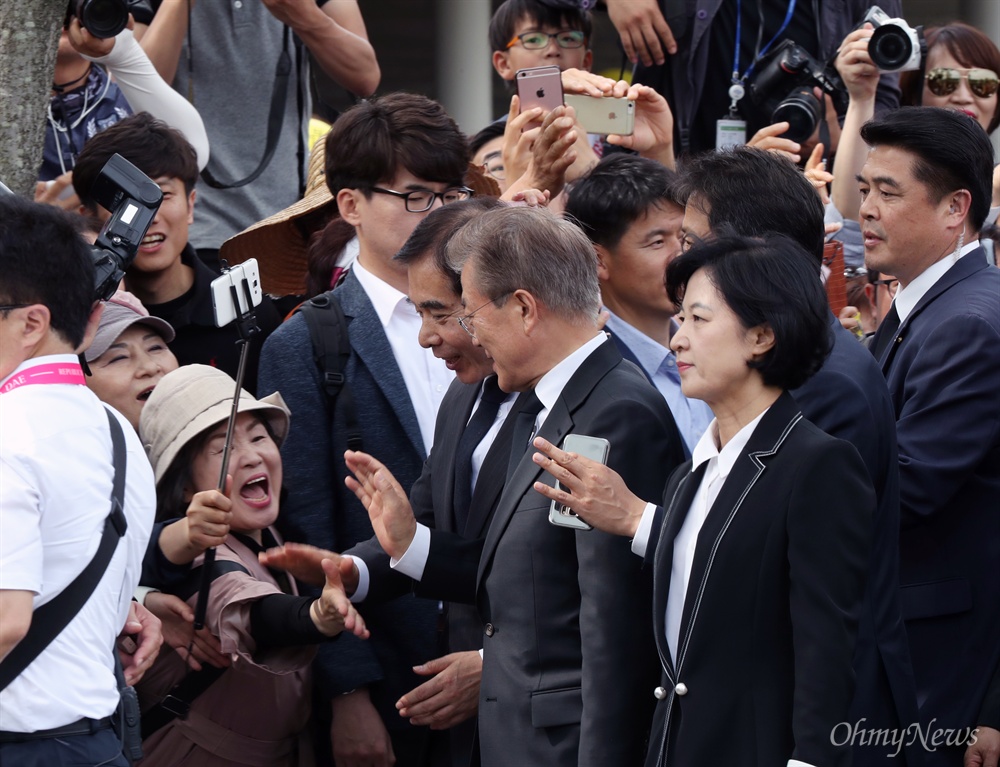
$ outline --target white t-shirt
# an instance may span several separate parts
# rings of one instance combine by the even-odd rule
[[[0,395],[0,589],[33,591],[35,609],[55,597],[83,570],[97,550],[110,508],[114,473],[111,436],[104,406],[85,385],[66,384],[24,385]],[[128,527],[94,593],[64,631],[0,694],[0,730],[30,732],[63,726],[85,717],[100,719],[114,712],[118,699],[112,652],[128,613],[132,593],[137,583],[155,512],[155,489],[151,467],[135,431],[121,415],[116,413],[125,435],[127,450],[125,509]],[[43,363],[78,365],[75,355],[55,355],[28,360],[0,385],[24,370]]]

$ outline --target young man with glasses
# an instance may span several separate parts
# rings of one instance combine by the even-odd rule
[[[417,224],[434,208],[472,196],[462,182],[469,162],[465,138],[439,104],[420,95],[398,93],[360,103],[340,117],[326,138],[326,180],[342,218],[356,228],[360,255],[343,283],[327,296],[343,310],[351,348],[345,371],[346,383],[332,414],[305,318],[296,314],[269,339],[261,355],[260,382],[282,392],[293,413],[292,430],[282,449],[288,495],[283,512],[285,537],[340,552],[373,535],[364,507],[344,488],[346,437],[344,401],[349,390],[365,450],[391,457],[406,490],[417,478],[431,445],[437,409],[454,376],[442,361],[418,344],[421,320],[408,298],[407,266],[393,259]],[[423,681],[411,668],[436,657],[437,603],[408,596],[365,610],[373,634],[371,642],[341,641],[321,649],[317,661],[320,692],[333,706],[332,751],[337,765],[444,765],[424,756],[431,751],[429,729],[412,727],[394,708],[396,701]]]
[[[578,10],[545,0],[506,0],[495,12],[490,22],[489,35],[493,65],[499,76],[505,81],[513,82],[518,69],[554,65],[562,71],[572,68],[590,71],[593,56],[590,45],[592,23],[589,11]]]

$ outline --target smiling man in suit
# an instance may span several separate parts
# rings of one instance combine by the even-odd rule
[[[536,209],[505,208],[483,214],[456,234],[448,249],[462,260],[463,325],[492,358],[501,389],[522,392],[512,433],[506,485],[484,539],[470,541],[416,524],[401,488],[385,467],[367,455],[351,454],[347,459],[357,478],[348,483],[368,506],[378,538],[397,568],[442,597],[477,605],[485,648],[479,704],[480,753],[484,767],[518,764],[570,766],[641,765],[652,707],[657,662],[650,641],[650,576],[630,554],[628,542],[596,531],[575,531],[548,523],[549,502],[531,487],[541,471],[532,463],[527,443],[533,430],[558,445],[569,432],[610,440],[609,464],[652,493],[661,494],[667,473],[682,460],[681,438],[661,396],[598,328],[599,291],[592,245],[575,226]]]
[[[360,253],[346,280],[326,297],[339,304],[347,324],[351,352],[344,369],[346,384],[332,414],[304,316],[296,314],[269,338],[261,354],[260,385],[281,391],[293,414],[290,434],[281,451],[289,494],[281,512],[285,537],[339,552],[373,535],[364,507],[343,489],[347,396],[349,390],[365,450],[391,458],[406,489],[417,479],[431,444],[437,410],[454,376],[442,362],[417,344],[421,320],[407,298],[407,268],[392,258],[419,222],[436,206],[470,196],[462,184],[468,161],[465,138],[439,104],[421,96],[399,93],[361,103],[343,114],[326,138],[326,179],[342,218],[356,228]],[[428,758],[430,732],[399,717],[394,703],[422,681],[411,668],[436,656],[437,604],[408,596],[364,609],[373,633],[371,642],[338,642],[320,649],[316,676],[333,709],[333,754],[338,767],[371,766],[445,764]]]
[[[989,139],[980,126],[966,115],[937,108],[907,108],[864,125],[862,136],[871,150],[858,178],[863,202],[860,213],[867,268],[895,275],[900,283],[892,305],[871,346],[887,381],[897,419],[901,508],[900,569],[901,600],[921,705],[920,718],[926,729],[976,727],[991,675],[1000,660],[1000,411],[996,392],[1000,374],[1000,271],[989,265],[977,238],[990,206],[993,155]],[[942,746],[929,755],[932,765],[961,765],[965,743]]]

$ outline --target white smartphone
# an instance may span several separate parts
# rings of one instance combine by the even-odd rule
[[[211,290],[216,327],[222,327],[229,324],[262,302],[263,294],[257,260],[252,258],[234,267],[212,281]],[[249,290],[249,295],[252,307],[247,303],[247,286]],[[234,296],[233,287],[235,287],[235,300]]]
[[[554,65],[522,69],[518,70],[515,76],[521,112],[532,108],[540,107],[547,112],[563,104],[563,97],[560,68]],[[524,127],[527,130],[540,125],[542,121],[536,121]]]
[[[562,450],[574,453],[606,465],[610,444],[607,439],[571,433],[566,435],[561,446]],[[592,526],[579,517],[571,508],[553,500],[550,505],[549,520],[551,524],[581,530],[591,530]],[[555,486],[561,489],[561,485],[557,482]]]
[[[566,105],[574,108],[578,123],[590,134],[607,135],[611,134],[630,135],[634,132],[635,101],[626,98],[598,97],[579,94],[566,94],[564,97]]]

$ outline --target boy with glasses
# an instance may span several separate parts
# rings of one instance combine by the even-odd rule
[[[590,47],[592,24],[590,12],[569,7],[551,0],[506,0],[495,12],[490,22],[489,35],[493,66],[503,80],[513,83],[517,69],[554,65],[562,71],[572,68],[590,71],[593,57]]]
[[[292,412],[292,429],[281,449],[288,496],[283,506],[283,532],[289,540],[309,543],[331,551],[344,551],[374,534],[363,505],[344,487],[348,393],[360,427],[363,449],[390,459],[407,492],[418,476],[431,445],[437,409],[455,374],[417,342],[422,320],[408,299],[408,267],[392,258],[429,211],[472,195],[463,183],[469,157],[465,138],[439,104],[423,96],[396,93],[358,104],[339,118],[325,140],[326,181],[342,219],[356,228],[360,253],[343,283],[325,296],[342,309],[351,351],[344,370],[346,382],[331,413],[322,371],[313,358],[313,344],[304,315],[295,315],[270,337],[261,354],[260,385],[281,391]],[[317,661],[318,691],[333,710],[332,744],[337,767],[361,765],[429,767],[446,764],[427,727],[414,727],[395,710],[396,701],[423,681],[411,668],[437,657],[437,602],[405,596],[364,610],[373,635],[368,643],[346,637],[320,649]]]

